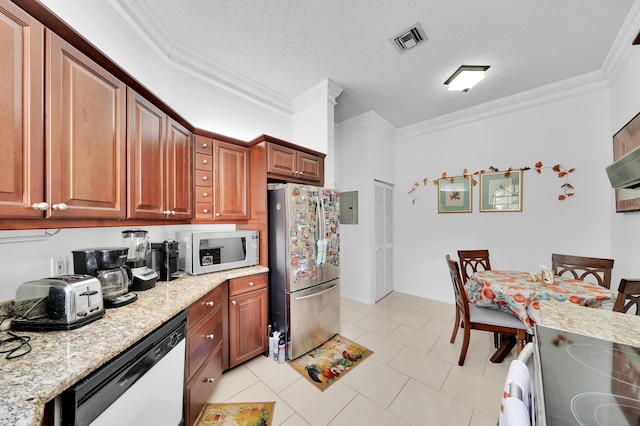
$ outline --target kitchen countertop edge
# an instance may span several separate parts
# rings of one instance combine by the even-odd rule
[[[74,330],[41,332],[19,331],[18,335],[30,336],[31,352],[25,356],[9,360],[0,356],[0,424],[25,425],[39,426],[43,419],[45,404],[119,354],[219,285],[230,279],[268,272],[268,267],[254,266],[194,276],[185,275],[175,280],[167,282],[158,281],[154,288],[138,292],[138,300],[126,306],[107,310],[101,319]],[[0,315],[4,316],[12,304],[5,302],[0,304]]]

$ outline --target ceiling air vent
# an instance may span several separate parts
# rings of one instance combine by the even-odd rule
[[[408,50],[422,43],[427,40],[427,39],[419,23],[416,23],[415,25],[403,31],[391,40],[401,53],[403,53]]]

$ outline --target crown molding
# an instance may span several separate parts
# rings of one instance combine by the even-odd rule
[[[312,88],[306,91],[292,101],[292,111],[294,115],[319,102],[325,102],[332,106],[336,106],[336,98],[342,93],[343,89],[330,79],[326,79]]]
[[[343,135],[350,132],[356,132],[362,130],[368,130],[372,129],[394,140],[395,140],[397,133],[396,127],[391,124],[374,111],[369,111],[353,118],[344,121],[335,125],[336,132],[343,134]]]
[[[132,25],[133,29],[142,36],[167,59],[170,64],[174,64],[191,73],[212,82],[218,87],[241,96],[250,101],[286,114],[292,115],[292,101],[278,93],[201,54],[194,51],[182,44],[174,41],[167,30],[160,25],[143,1],[139,0],[110,0]]]
[[[640,0],[635,0],[614,41],[605,59],[601,68],[604,75],[611,81],[615,80],[625,66],[632,54],[633,49],[636,48],[632,43],[638,34],[637,32],[640,27]]]

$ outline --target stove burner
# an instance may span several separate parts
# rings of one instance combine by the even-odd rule
[[[575,343],[570,345],[566,348],[569,355],[578,362],[588,368],[604,376],[633,386],[638,386],[633,382],[634,378],[633,375],[629,375],[629,367],[628,363],[612,363],[612,359],[626,359],[629,355],[621,350],[613,348],[610,346],[604,346],[593,344],[579,344]]]
[[[578,394],[572,398],[571,405],[571,409],[574,416],[580,425],[586,426],[620,425],[626,424],[631,425],[636,425],[640,424],[640,402],[636,399],[610,393],[590,392]]]

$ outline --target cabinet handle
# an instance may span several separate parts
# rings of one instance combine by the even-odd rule
[[[208,212],[209,214],[209,210],[205,208],[204,210],[203,208],[203,213],[207,214]]]
[[[208,383],[212,383],[215,382],[215,378],[207,378],[203,380],[205,381],[204,382]]]
[[[38,203],[33,203],[31,207],[36,210],[40,210],[43,211],[47,210],[49,206],[47,202],[40,202]]]
[[[208,176],[203,176],[202,179],[203,181],[207,181],[209,179]]]
[[[220,213],[216,213],[215,215],[216,217],[220,217],[222,215]]]
[[[66,210],[68,206],[64,203],[59,203],[57,204],[53,204],[52,207],[54,210],[58,210],[61,211]]]
[[[237,304],[237,300],[236,302],[235,300],[231,302],[233,304],[231,305],[236,305]]]
[[[163,215],[164,214],[168,216],[171,215],[175,215],[176,213],[175,211],[171,210],[167,210],[163,211]]]
[[[171,210],[170,213],[171,215],[175,215],[177,213],[173,210]]]
[[[253,286],[255,285],[254,282],[249,282],[248,285],[252,287]]]
[[[206,303],[205,301],[205,306],[210,307],[214,306],[214,302],[212,301],[207,301]]]
[[[213,334],[208,334],[204,337],[207,337],[205,338],[211,340],[215,339],[215,335]]]
[[[207,161],[206,159],[201,162],[204,164],[208,164],[208,159]]]
[[[208,197],[210,195],[206,192],[202,194],[204,198],[205,197]]]
[[[202,148],[208,148],[209,145],[207,143],[203,143],[202,146]]]

